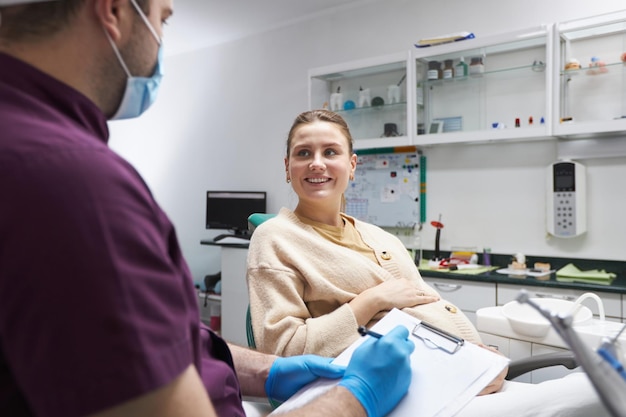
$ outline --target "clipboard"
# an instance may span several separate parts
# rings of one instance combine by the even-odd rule
[[[456,354],[465,343],[464,339],[455,336],[445,331],[423,321],[422,321],[416,325],[411,332],[411,335],[419,339],[428,347],[435,349],[439,349],[450,354]]]
[[[466,405],[507,366],[509,359],[472,343],[467,343],[463,340],[411,316],[397,309],[393,309],[370,329],[384,335],[398,325],[404,325],[408,330],[415,343],[415,349],[411,356],[412,380],[408,393],[387,416],[394,417],[446,417],[455,415]],[[335,386],[339,380],[318,379],[298,392],[273,412],[277,414],[300,407]],[[336,358],[332,363],[347,366],[353,351],[366,339],[362,336]]]

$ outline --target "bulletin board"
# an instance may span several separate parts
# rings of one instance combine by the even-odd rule
[[[408,147],[382,148],[356,151],[358,159],[355,175],[355,180],[350,183],[345,193],[346,201],[346,213],[361,220],[383,227],[406,228],[411,228],[425,221],[425,168],[426,158],[413,146]]]

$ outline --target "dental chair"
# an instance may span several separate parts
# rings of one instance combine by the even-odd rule
[[[252,233],[256,227],[257,227],[264,222],[276,216],[276,214],[274,213],[254,213],[249,216],[247,220],[248,222],[248,230]]]

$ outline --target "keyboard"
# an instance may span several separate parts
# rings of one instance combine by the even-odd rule
[[[224,235],[219,235],[214,238],[213,241],[220,244],[243,244],[248,245],[250,242],[249,238],[244,237],[235,235],[231,235],[223,234]]]

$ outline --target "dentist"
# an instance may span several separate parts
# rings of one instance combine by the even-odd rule
[[[201,323],[191,274],[182,255],[173,226],[135,169],[108,147],[108,120],[136,118],[154,102],[162,76],[163,25],[173,13],[173,0],[0,0],[0,189],[3,195],[0,199],[0,416],[22,417],[137,416],[166,417],[245,416],[241,396],[267,396],[283,402],[303,386],[321,376],[338,379],[338,385],[309,404],[284,415],[378,417],[387,414],[406,393],[411,380],[409,356],[414,347],[405,328],[398,328],[381,338],[364,342],[346,369],[331,365],[329,359],[312,355],[281,358],[230,345]]]

